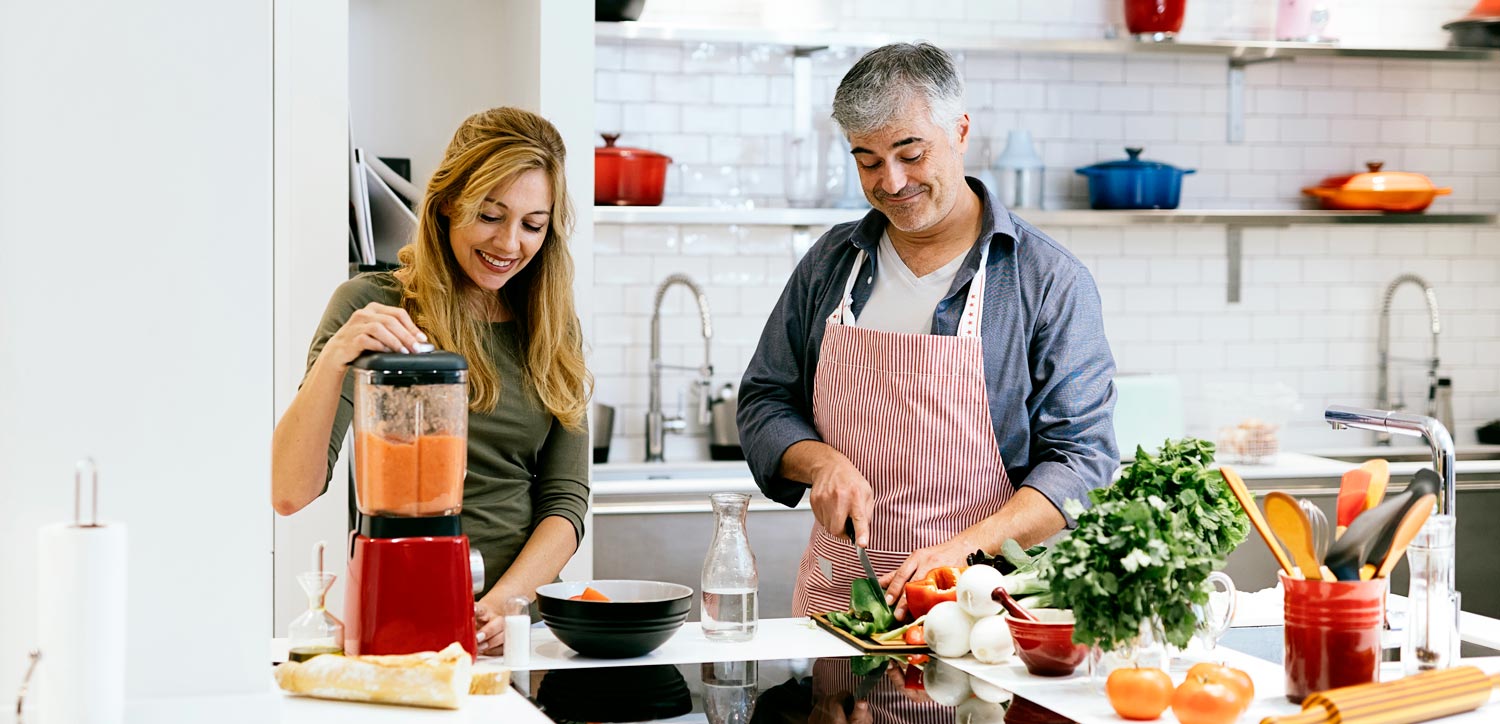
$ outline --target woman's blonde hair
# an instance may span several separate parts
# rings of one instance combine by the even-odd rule
[[[449,227],[474,224],[488,191],[534,169],[543,170],[551,183],[552,209],[547,233],[536,257],[502,287],[498,293],[513,312],[518,325],[525,372],[542,404],[567,428],[581,431],[593,382],[583,359],[582,340],[573,300],[573,262],[566,245],[572,230],[573,217],[564,174],[565,146],[553,124],[529,111],[501,106],[472,115],[460,125],[426,188],[415,240],[400,251],[403,305],[438,348],[463,354],[469,364],[470,410],[491,412],[498,403],[502,385],[488,345],[489,323],[466,299],[465,287],[472,284],[453,255]]]

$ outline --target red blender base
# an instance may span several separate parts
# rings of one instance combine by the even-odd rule
[[[371,538],[355,534],[346,592],[346,651],[352,655],[408,654],[423,651],[438,651],[456,641],[474,657],[476,652],[473,593],[467,536],[391,538]]]

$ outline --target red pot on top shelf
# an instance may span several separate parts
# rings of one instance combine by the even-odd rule
[[[1128,32],[1142,40],[1171,40],[1181,29],[1184,21],[1186,0],[1124,0],[1124,15]]]

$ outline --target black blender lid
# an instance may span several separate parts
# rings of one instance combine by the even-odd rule
[[[370,381],[375,384],[401,386],[443,384],[454,384],[461,381],[467,369],[467,363],[464,357],[456,353],[439,351],[412,353],[380,353],[368,352],[361,355],[353,362],[354,368],[371,372]]]

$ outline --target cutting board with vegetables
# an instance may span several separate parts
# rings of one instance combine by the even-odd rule
[[[882,644],[861,636],[857,636],[841,628],[829,621],[826,613],[816,613],[810,617],[821,627],[839,637],[846,642],[869,653],[880,654],[903,654],[926,653],[930,651],[926,645],[912,645],[900,640],[889,644]]]

